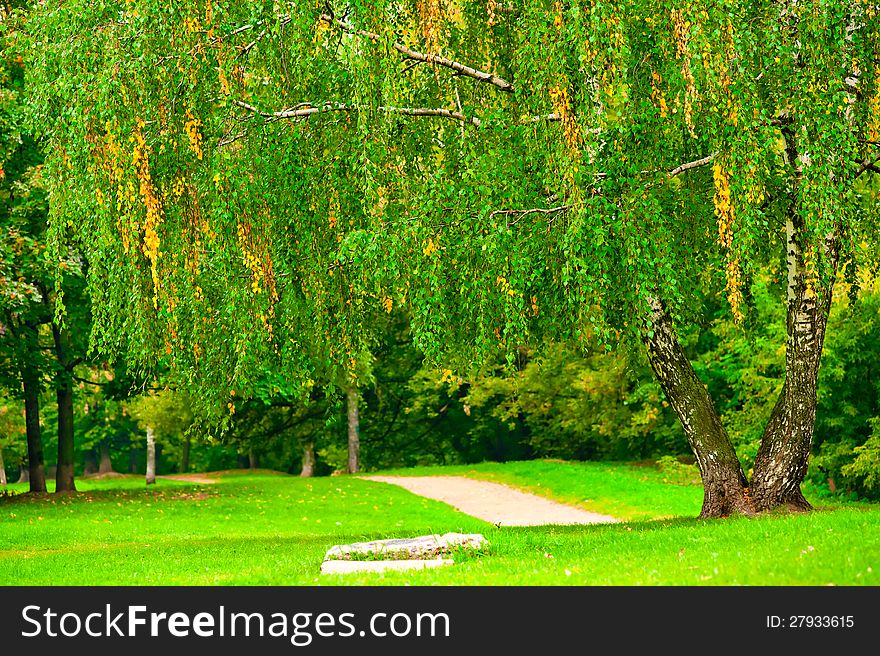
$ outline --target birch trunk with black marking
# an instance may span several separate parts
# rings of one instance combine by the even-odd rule
[[[57,453],[56,482],[56,493],[76,491],[74,472],[74,427],[73,404],[73,382],[70,364],[68,359],[69,341],[68,334],[62,330],[60,326],[53,322],[52,329],[55,346],[55,355],[59,366],[56,375],[57,429],[58,444]]]
[[[805,226],[796,209],[796,200],[792,193],[786,221],[786,241],[788,274],[786,327],[787,331],[785,377],[783,388],[766,427],[756,459],[750,489],[750,495],[757,510],[768,510],[779,507],[786,507],[792,510],[810,510],[811,506],[804,497],[800,487],[807,473],[816,416],[818,375],[833,292],[834,277],[836,273],[839,247],[836,235],[826,237],[825,254],[829,266],[829,280],[815,289],[809,283],[802,242]],[[797,166],[799,161],[793,134],[786,130],[786,153],[790,165]]]
[[[704,489],[704,497],[700,518],[723,517],[734,513],[754,514],[747,492],[747,480],[732,445],[706,388],[698,377],[679,342],[671,318],[661,300],[654,298],[651,302],[651,327],[643,335],[650,364],[670,404],[681,422],[688,442],[696,458]]]
[[[348,437],[348,459],[347,470],[350,474],[359,472],[360,464],[359,420],[358,401],[358,389],[353,385],[347,389],[347,415]]]
[[[303,446],[302,467],[300,474],[301,477],[312,477],[314,474],[315,463],[316,459],[315,454],[314,442],[309,441]]]
[[[152,427],[147,427],[146,432],[147,453],[146,460],[146,485],[156,484],[156,453],[154,431]]]

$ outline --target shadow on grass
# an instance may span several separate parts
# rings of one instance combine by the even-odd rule
[[[61,504],[120,501],[134,501],[139,500],[156,501],[198,500],[222,496],[210,485],[179,483],[181,484],[163,486],[159,488],[94,490],[56,493],[52,492],[27,492],[4,495],[0,493],[0,507],[33,504]]]

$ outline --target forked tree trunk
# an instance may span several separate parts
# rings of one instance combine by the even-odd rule
[[[59,367],[56,377],[57,425],[57,433],[58,441],[56,475],[56,493],[76,491],[74,472],[74,427],[73,404],[73,382],[71,373],[68,367],[68,353],[69,339],[67,333],[63,332],[57,324],[53,322],[52,327],[56,357]]]
[[[800,487],[806,476],[814,429],[817,403],[817,383],[840,248],[835,234],[826,238],[825,255],[829,265],[828,282],[818,290],[810,288],[802,241],[805,225],[796,210],[796,200],[792,195],[789,199],[786,233],[788,279],[787,290],[787,309],[786,376],[782,391],[768,421],[756,459],[750,489],[750,495],[758,511],[784,506],[792,510],[810,510],[811,506],[804,497]],[[787,158],[790,165],[799,168],[800,164],[793,132],[785,129]]]
[[[146,460],[146,485],[155,484],[156,480],[156,456],[154,432],[152,427],[147,427],[146,432],[147,453]]]
[[[2,448],[0,448],[0,485],[6,486],[8,482],[6,474]]]
[[[99,442],[100,459],[99,464],[99,474],[113,473],[114,471],[110,454],[109,441],[107,438]]]
[[[359,472],[360,464],[359,420],[358,401],[358,389],[353,385],[347,389],[347,414],[348,436],[348,455],[347,472],[351,474]]]
[[[24,363],[22,373],[23,388],[25,399],[25,415],[28,457],[29,481],[29,492],[47,492],[40,428],[39,409],[39,381],[37,373],[29,364]]]
[[[747,479],[706,388],[699,379],[680,345],[670,317],[662,301],[651,298],[652,320],[650,330],[646,331],[643,338],[646,345],[649,362],[669,402],[679,418],[690,446],[696,458],[704,488],[704,498],[700,517],[721,517],[736,513],[750,514],[754,512],[747,495]]]
[[[20,465],[20,473],[19,478],[17,482],[18,484],[29,483],[29,469],[23,461]]]
[[[314,474],[315,461],[316,461],[315,455],[314,442],[309,441],[303,446],[302,467],[300,475],[302,477],[312,477]]]

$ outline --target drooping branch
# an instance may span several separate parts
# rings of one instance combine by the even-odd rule
[[[493,85],[505,92],[511,92],[515,89],[510,82],[496,75],[482,71],[466,65],[435,54],[424,53],[413,50],[397,42],[393,42],[391,46],[406,58],[417,61],[436,64],[453,70],[459,74],[468,77]],[[338,26],[347,32],[368,38],[373,41],[377,41],[381,38],[378,34],[358,29],[347,22],[327,14],[322,14],[321,20]]]
[[[239,100],[232,100],[234,104],[255,114],[263,117],[269,122],[285,119],[306,118],[314,114],[337,111],[354,112],[364,111],[362,107],[340,103],[325,103],[321,105],[315,105],[304,103],[291,108],[273,112],[264,112],[249,104]],[[467,116],[460,112],[441,108],[413,108],[386,106],[380,106],[375,109],[381,112],[420,117],[445,117],[478,127],[482,124],[479,118]]]

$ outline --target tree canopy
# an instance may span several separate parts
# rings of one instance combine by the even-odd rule
[[[786,384],[770,419],[751,491],[759,509],[805,503],[799,491],[813,430],[816,378],[835,277],[842,268],[855,286],[860,266],[874,264],[877,221],[860,200],[860,179],[877,171],[880,119],[877,5],[857,0],[727,2],[426,0],[276,3],[90,2],[43,2],[26,24],[33,125],[46,141],[54,248],[73,242],[89,253],[88,280],[95,310],[93,346],[150,368],[162,361],[181,379],[212,393],[199,398],[228,411],[266,382],[266,371],[307,394],[316,381],[354,375],[375,341],[375,316],[402,305],[410,312],[414,342],[430,357],[462,370],[496,352],[549,338],[613,345],[625,334],[638,335],[697,455],[707,490],[706,515],[750,505],[742,470],[714,408],[678,344],[675,330],[700,316],[705,289],[721,291],[736,322],[748,315],[751,281],[760,266],[775,270],[788,307]],[[795,393],[813,397],[805,411]]]

